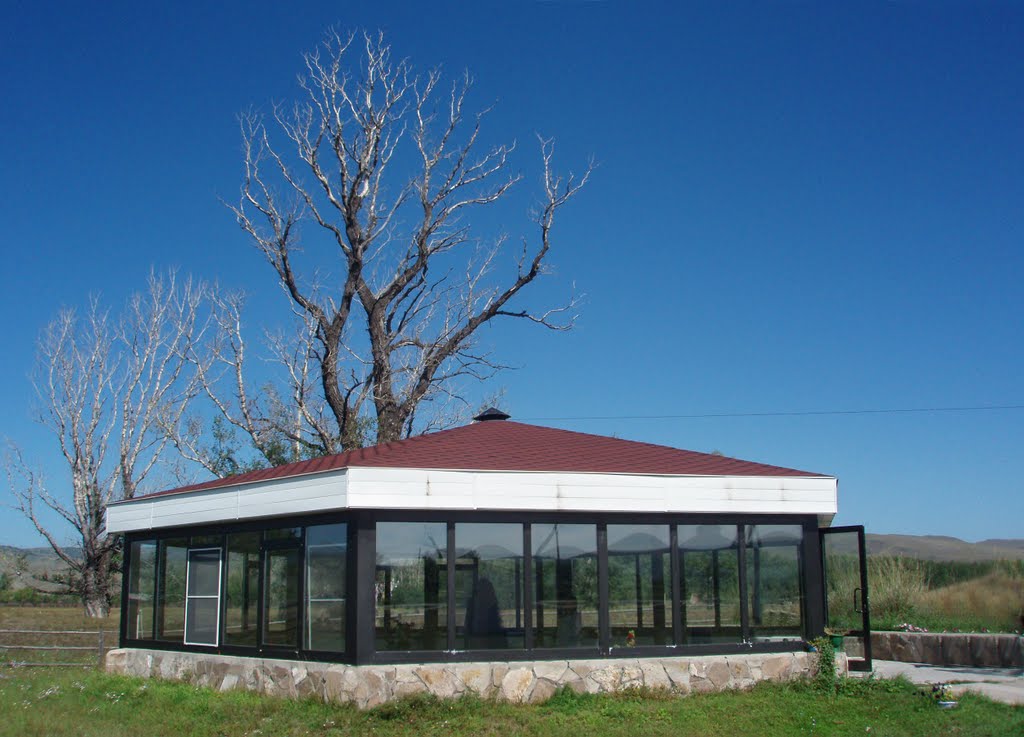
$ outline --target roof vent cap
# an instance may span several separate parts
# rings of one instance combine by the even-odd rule
[[[472,419],[475,421],[480,422],[506,420],[510,418],[510,415],[501,411],[493,407],[491,407]]]

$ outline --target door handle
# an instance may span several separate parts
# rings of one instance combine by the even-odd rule
[[[861,591],[860,587],[854,589],[853,594],[853,607],[855,612],[859,613],[863,613],[863,607],[858,605],[858,595]]]

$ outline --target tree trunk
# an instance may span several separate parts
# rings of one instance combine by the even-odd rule
[[[105,618],[109,616],[110,606],[110,575],[109,556],[105,555],[97,559],[87,559],[84,563],[82,573],[81,590],[80,594],[87,617],[92,618]]]
[[[403,428],[407,416],[393,401],[377,401],[377,434],[376,443],[394,442],[402,439]]]
[[[102,596],[85,597],[84,595],[83,600],[86,616],[90,618],[107,618],[109,615],[110,607],[106,597]]]

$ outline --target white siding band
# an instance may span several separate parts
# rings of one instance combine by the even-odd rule
[[[162,496],[111,505],[107,510],[107,532],[113,533],[351,509],[558,511],[817,515],[824,521],[837,513],[837,481],[834,477],[700,476],[674,476],[627,474],[435,470],[355,467],[322,473]]]

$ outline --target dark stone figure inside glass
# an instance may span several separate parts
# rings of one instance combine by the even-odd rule
[[[596,648],[598,644],[598,599],[596,525],[584,524],[533,524],[532,529],[533,540],[534,636],[534,646],[538,648]]]
[[[467,649],[498,649],[507,647],[506,630],[502,623],[497,594],[491,581],[485,577],[480,577],[476,582],[472,593],[466,605],[465,624]]]

